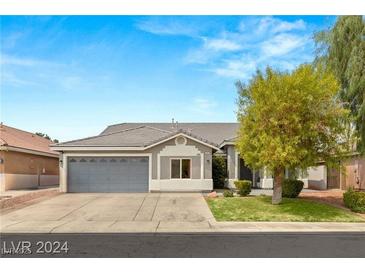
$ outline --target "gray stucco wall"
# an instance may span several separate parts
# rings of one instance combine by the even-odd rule
[[[212,179],[212,153],[205,153],[204,158],[204,169],[205,167],[204,174],[204,178],[207,179]]]
[[[189,139],[187,139],[186,145],[192,145],[196,147],[201,153],[204,153],[205,160],[204,161],[204,166],[205,172],[204,170],[205,179],[212,179],[212,169],[211,162],[212,152],[212,148],[208,147],[204,145]],[[145,151],[142,153],[152,153],[152,179],[157,179],[157,161],[158,153],[167,146],[175,146],[175,138]],[[169,179],[170,175],[170,165],[169,158],[180,158],[178,157],[161,157],[161,179]],[[194,156],[192,164],[192,173],[193,179],[200,179],[200,167],[201,163],[200,156]],[[206,160],[209,159],[209,162]]]

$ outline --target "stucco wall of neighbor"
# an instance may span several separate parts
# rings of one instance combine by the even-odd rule
[[[0,176],[0,187],[1,191],[11,190],[28,189],[33,188],[37,188],[41,186],[57,186],[59,183],[59,175],[40,175],[18,174],[5,174],[3,172]]]
[[[51,157],[37,155],[12,151],[0,151],[0,156],[3,160],[3,162],[0,166],[0,170],[1,174],[0,179],[0,187],[1,191],[21,189],[36,188],[40,186],[46,186],[57,185],[59,182],[59,159]]]
[[[321,165],[314,167],[310,167],[308,170],[308,188],[312,189],[316,189],[320,190],[327,189],[327,169],[325,165]]]
[[[5,153],[4,151],[0,151],[0,159],[4,160],[3,161],[3,163],[0,163],[0,174],[3,174],[4,172],[5,167],[4,163],[5,157]]]
[[[341,175],[341,189],[345,190],[350,187],[352,187],[355,189],[365,189],[365,157],[356,156],[350,158],[343,161],[343,165],[345,169],[343,173]]]
[[[59,184],[59,176],[57,175],[40,175],[40,186],[55,186]]]
[[[10,190],[22,189],[37,188],[38,186],[38,175],[18,174],[8,174],[4,173],[6,174],[2,174],[1,181],[2,189],[3,191]]]
[[[1,158],[3,158],[3,164],[0,164],[2,167],[1,172],[8,174],[22,174],[35,175],[39,174],[50,175],[59,175],[58,158],[54,158],[50,157],[31,154],[19,152],[11,151],[1,151]]]

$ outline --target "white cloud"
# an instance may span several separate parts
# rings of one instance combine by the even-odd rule
[[[17,87],[22,86],[32,86],[37,84],[31,81],[25,80],[17,76],[12,73],[5,72],[1,74],[1,80],[0,82],[4,84],[5,83],[9,85]]]
[[[1,85],[7,85],[15,87],[24,86],[32,86],[36,85],[39,87],[48,87],[53,85],[58,87],[62,87],[63,90],[91,90],[95,86],[102,83],[108,82],[104,75],[100,75],[94,76],[84,72],[84,68],[72,63],[67,64],[57,63],[40,59],[24,57],[20,57],[15,55],[8,55],[2,53],[0,63],[2,67]]]
[[[200,47],[189,50],[184,60],[186,64],[197,64],[201,66],[206,66],[202,70],[214,72],[218,76],[235,78],[248,80],[255,73],[257,69],[262,69],[268,66],[272,66],[279,69],[288,70],[292,69],[301,61],[307,62],[311,58],[311,46],[313,43],[310,37],[312,31],[307,29],[306,23],[301,19],[293,21],[289,21],[274,17],[264,16],[266,17],[249,17],[239,23],[235,29],[231,30],[224,30],[202,38],[202,42]]]
[[[238,43],[232,40],[221,38],[213,39],[204,37],[201,38],[204,42],[201,48],[190,50],[186,55],[184,59],[184,63],[206,64],[209,60],[217,58],[221,55],[226,53],[239,51],[243,47]]]
[[[203,39],[205,40],[204,47],[205,48],[208,50],[221,51],[236,51],[242,48],[241,45],[234,41],[226,39]]]
[[[291,34],[286,34],[282,33],[284,34],[279,34],[268,40],[262,42],[261,47],[261,53],[265,56],[274,56],[283,55],[288,53],[303,46],[306,42],[307,43],[310,38]]]
[[[218,75],[226,77],[230,77],[240,79],[246,79],[250,77],[257,67],[257,63],[256,62],[251,60],[237,59],[233,59],[231,60],[227,60],[220,66],[214,69],[213,71]]]
[[[160,20],[156,18],[151,18],[153,19],[142,20],[136,23],[136,27],[141,30],[147,32],[158,35],[176,35],[191,36],[195,36],[197,33],[197,28],[193,25],[182,21],[174,20],[160,21]]]
[[[211,51],[208,51],[203,48],[199,48],[199,49],[190,50],[186,55],[184,58],[184,63],[189,64],[204,64],[208,63],[208,61],[214,58],[215,53]]]
[[[296,30],[303,30],[307,27],[306,26],[305,22],[301,19],[293,22],[285,21],[277,18],[271,17],[264,17],[259,20],[257,29],[259,32],[268,34],[269,33],[275,34],[276,33],[286,32]]]
[[[214,109],[216,108],[218,104],[214,101],[209,99],[201,98],[194,98],[192,104],[191,109],[196,112],[201,113],[199,114],[209,115],[214,113]]]
[[[2,39],[2,44],[3,48],[9,49],[7,48],[13,48],[21,38],[23,38],[25,34],[23,32],[17,31],[19,32],[13,32],[6,36],[4,34],[4,37]]]
[[[275,33],[279,32],[283,32],[295,30],[303,30],[307,27],[306,26],[305,22],[301,19],[294,22],[290,22],[284,21],[278,22],[276,26],[272,29]]]
[[[38,59],[30,58],[26,58],[14,56],[7,55],[2,53],[0,59],[0,64],[3,65],[23,66],[26,67],[32,67],[44,65],[52,66],[56,66],[61,65],[56,63],[55,63]]]
[[[185,35],[202,42],[199,47],[189,49],[184,58],[184,64],[195,64],[206,67],[199,70],[212,71],[218,76],[242,79],[247,79],[253,75],[256,71],[270,65],[280,69],[291,69],[295,67],[299,60],[303,60],[308,61],[308,55],[305,51],[305,46],[310,49],[307,45],[311,42],[306,23],[301,19],[292,21],[270,16],[262,17],[247,17],[239,22],[235,29],[224,29],[202,36],[199,32],[201,29],[199,24],[192,24],[192,21],[180,20],[175,17],[171,18],[150,18],[146,20],[138,22],[137,27],[141,30],[160,35]],[[295,58],[294,54],[306,56],[306,58]]]

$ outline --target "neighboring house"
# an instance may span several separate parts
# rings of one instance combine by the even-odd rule
[[[1,191],[19,189],[36,188],[40,186],[57,185],[59,181],[58,172],[59,174],[59,153],[54,151],[50,150],[49,145],[53,143],[51,141],[32,133],[21,130],[1,124],[0,127],[0,183]]]
[[[357,189],[365,190],[365,157],[360,155],[357,153],[351,153],[347,158],[342,159],[341,164],[342,168],[329,168],[323,163],[315,167],[310,168],[308,171],[309,188],[316,189],[340,189],[345,190],[350,187]]]

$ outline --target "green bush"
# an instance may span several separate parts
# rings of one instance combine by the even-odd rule
[[[224,190],[223,195],[225,197],[233,197],[234,195],[234,193],[230,190]]]
[[[251,188],[252,182],[248,180],[238,180],[240,181],[235,181],[234,183],[237,189],[237,193],[241,196],[246,196],[251,192]]]
[[[303,188],[304,184],[302,181],[293,179],[284,179],[283,183],[282,184],[282,196],[288,198],[295,198],[299,195]]]
[[[351,209],[352,211],[361,213],[365,213],[365,192],[355,191],[351,188],[349,188],[343,195],[343,199],[345,206]]]
[[[224,187],[225,179],[226,181],[227,175],[226,161],[223,157],[219,156],[213,156],[212,161],[212,175],[214,187],[219,189]]]

